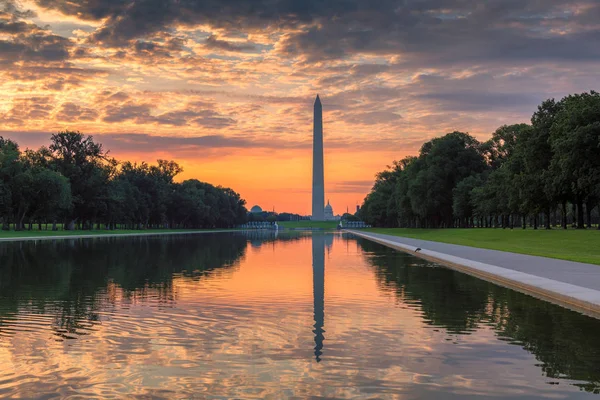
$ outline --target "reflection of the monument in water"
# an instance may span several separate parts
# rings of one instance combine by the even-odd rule
[[[314,340],[315,342],[314,352],[316,361],[320,363],[322,352],[325,332],[324,327],[324,279],[325,257],[325,247],[330,248],[333,242],[333,234],[320,234],[314,233],[312,237],[312,256],[313,278],[314,319],[315,323],[313,332],[315,336]]]

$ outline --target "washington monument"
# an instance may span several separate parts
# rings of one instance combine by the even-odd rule
[[[325,196],[324,193],[324,169],[323,146],[323,133],[322,110],[321,102],[319,96],[317,95],[314,105],[313,149],[313,164],[312,197],[312,220],[317,221],[321,221],[325,220],[324,213]]]

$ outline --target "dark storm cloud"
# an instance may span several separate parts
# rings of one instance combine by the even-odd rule
[[[236,121],[234,119],[225,117],[215,116],[201,116],[203,117],[196,118],[191,122],[195,125],[205,127],[205,128],[220,129],[230,126],[235,125]]]
[[[410,86],[405,87],[404,92],[419,101],[424,101],[437,110],[456,111],[492,111],[505,110],[521,111],[526,110],[530,112],[544,99],[547,88],[540,87],[540,83],[528,75],[522,76],[507,75],[503,76],[496,76],[486,72],[474,74],[464,77],[454,78],[438,75],[419,75]]]
[[[265,144],[250,137],[232,137],[220,135],[210,135],[191,137],[161,136],[155,136],[143,134],[109,134],[107,135],[98,135],[97,140],[103,143],[106,148],[111,148],[122,151],[140,152],[147,152],[156,151],[162,149],[168,149],[174,151],[178,149],[184,149],[188,151],[192,149],[233,148],[250,148],[263,147]]]
[[[90,108],[82,107],[70,102],[62,104],[61,108],[56,117],[57,120],[62,121],[70,122],[85,121],[91,121],[96,120],[98,116],[98,112],[95,110]]]
[[[169,56],[169,53],[164,50],[161,45],[156,43],[150,42],[141,41],[137,41],[134,46],[136,52],[138,53],[155,54],[158,52],[165,56]]]
[[[419,98],[428,102],[435,102],[436,109],[455,111],[488,111],[501,109],[530,110],[534,110],[544,96],[525,93],[521,94],[513,93],[493,93],[487,92],[479,93],[472,91],[456,91],[449,93],[430,93],[419,95]]]
[[[345,122],[355,124],[372,125],[379,124],[394,123],[402,119],[401,115],[391,111],[373,111],[369,112],[352,112],[347,114],[342,117]]]
[[[0,19],[4,19],[9,18],[9,19],[24,18],[32,18],[36,14],[29,10],[20,10],[15,4],[13,0],[0,0]]]
[[[222,149],[226,148],[237,149],[258,149],[271,151],[292,150],[303,150],[308,152],[312,147],[312,141],[291,141],[280,138],[266,138],[250,134],[234,136],[215,134],[186,137],[166,135],[154,135],[131,133],[109,133],[94,135],[94,141],[103,144],[104,148],[117,152],[150,153],[160,151],[168,151],[174,156],[187,156],[191,154],[197,156],[199,150]],[[328,140],[327,149],[332,150],[354,148],[360,145],[360,150],[380,150],[384,145],[386,149],[395,150],[418,149],[418,145],[422,144],[422,138],[419,142],[405,141],[401,142],[395,139],[388,139],[374,138],[358,140],[354,138],[333,138]],[[42,145],[47,145],[50,139],[51,133],[47,132],[0,131],[0,136],[16,140],[24,148],[37,148]],[[339,190],[347,190],[351,192],[360,186],[364,187],[364,182],[347,183],[347,181],[345,187]]]
[[[183,46],[183,41],[179,38],[173,36],[165,32],[164,32],[159,35],[148,40],[137,40],[133,45],[133,49],[136,56],[157,61],[157,59],[165,58],[165,59],[173,57],[173,53],[182,50]]]
[[[445,16],[438,10],[432,9],[427,12],[405,9],[401,14],[390,12],[373,22],[370,15],[363,15],[342,17],[334,23],[316,26],[288,37],[282,47],[282,53],[292,55],[302,54],[310,62],[328,59],[336,59],[359,53],[379,55],[401,55],[406,68],[425,65],[436,66],[460,63],[465,64],[509,61],[600,60],[600,23],[567,16],[561,19],[562,27],[569,26],[568,31],[554,30],[555,18],[550,15],[552,8],[551,2],[544,2],[545,10],[534,10],[543,14],[538,15],[526,9],[521,10],[520,5],[533,2],[522,1],[514,5],[512,13],[492,12],[494,2],[472,3],[472,11]]]
[[[111,44],[117,44],[163,30],[175,24],[193,26],[207,23],[218,27],[256,29],[268,26],[295,26],[301,23],[312,22],[318,14],[324,12],[329,15],[340,9],[346,4],[351,7],[350,2],[339,0],[329,1],[325,3],[314,0],[293,1],[289,0],[272,1],[262,0],[255,2],[243,0],[106,0],[84,0],[76,2],[69,0],[37,0],[37,4],[45,8],[58,10],[68,15],[75,15],[82,19],[101,20],[106,19],[106,23],[94,33],[94,40]]]
[[[183,110],[176,110],[156,115],[153,114],[154,105],[150,103],[137,103],[124,93],[120,92],[106,96],[100,102],[105,102],[103,121],[110,123],[117,123],[129,121],[139,124],[153,124],[177,126],[187,126],[192,125],[215,129],[220,129],[237,124],[235,120],[212,109],[197,109],[198,106],[203,107],[212,107],[212,104],[204,103],[188,104],[187,108]]]
[[[102,119],[104,122],[115,123],[128,121],[132,121],[138,124],[150,123],[155,119],[150,115],[152,108],[152,104],[136,104],[131,102],[123,105],[109,105],[104,109],[105,114]]]
[[[186,110],[184,111],[178,111],[168,112],[160,115],[155,118],[156,122],[167,125],[180,126],[186,126],[191,119],[195,119],[201,117],[200,113],[194,111]]]
[[[12,3],[5,0],[0,0],[0,33],[3,37],[0,41],[0,64],[9,65],[18,62],[61,62],[69,59],[69,51],[72,45],[70,40],[55,34],[34,24],[18,20],[21,18],[34,16],[33,14],[25,12],[19,11]]]
[[[477,0],[425,0],[421,1],[387,0],[376,1],[344,0],[322,2],[315,0],[161,0],[86,0],[75,2],[68,0],[36,0],[40,6],[59,10],[66,14],[106,22],[93,35],[94,40],[115,45],[172,28],[179,24],[190,26],[205,24],[235,31],[263,30],[269,27],[299,27],[286,38],[280,51],[292,55],[302,55],[309,61],[340,58],[357,53],[384,54],[405,54],[421,62],[436,64],[498,60],[550,60],[569,59],[592,60],[600,59],[600,22],[591,16],[600,14],[600,3],[591,0],[571,1],[547,0],[495,0],[484,2]],[[222,50],[239,51],[239,45],[213,38],[205,44]]]
[[[153,120],[160,124],[179,126],[183,126],[191,124],[208,128],[219,129],[234,125],[236,122],[234,119],[222,116],[218,112],[211,110],[193,111],[188,110],[184,111],[179,111],[169,112],[158,116]]]
[[[12,124],[21,124],[21,123],[33,120],[44,120],[49,118],[50,114],[54,108],[54,98],[50,96],[46,96],[42,97],[20,98],[13,100],[12,105],[9,111],[3,114],[0,114],[0,121]]]
[[[334,183],[334,186],[330,192],[335,193],[366,193],[372,188],[373,184],[373,180],[358,180],[352,181],[343,181]],[[348,210],[352,213],[356,210]]]
[[[16,81],[28,82],[41,81],[40,83],[44,89],[52,91],[60,91],[70,87],[79,87],[89,79],[98,76],[104,76],[108,73],[103,70],[75,68],[68,65],[68,63],[54,63],[55,67],[48,64],[39,63],[39,65],[23,65],[18,68],[14,68],[11,64],[7,62],[4,71],[0,71],[7,78]]]
[[[17,21],[19,22],[6,22],[0,21],[0,33],[4,33],[13,34],[22,33],[34,30],[35,25],[30,24],[23,22]]]
[[[176,92],[190,95],[205,96],[222,96],[234,99],[238,99],[253,102],[252,106],[257,106],[259,103],[279,105],[286,104],[296,104],[312,105],[315,98],[303,96],[285,96],[265,95],[261,95],[242,93],[232,92],[217,90],[186,90],[184,91]]]
[[[19,35],[10,40],[0,40],[0,60],[10,62],[25,61],[52,62],[63,61],[69,59],[69,48],[71,44],[69,40],[59,36],[43,32],[26,35]]]
[[[255,45],[251,43],[243,43],[231,42],[218,39],[216,36],[212,35],[206,39],[204,46],[209,49],[214,49],[227,51],[234,52],[238,52],[251,51],[256,49]]]
[[[112,102],[119,102],[128,100],[130,98],[129,94],[126,93],[121,91],[115,93],[109,92],[111,91],[107,91],[102,93],[102,95],[107,96],[109,96],[105,99]]]
[[[74,1],[68,0],[64,1],[46,0],[36,0],[36,3],[41,6],[47,8],[55,9],[67,15],[75,15],[83,19],[94,20],[99,20],[124,11],[123,10],[133,1],[127,0],[84,0]]]
[[[94,140],[110,150],[128,152],[150,152],[167,150],[174,153],[206,149],[239,148],[309,148],[310,143],[291,143],[280,141],[266,140],[254,137],[250,135],[242,136],[207,135],[190,137],[121,133],[94,135]],[[43,132],[0,131],[0,136],[15,139],[22,147],[35,148],[49,141],[51,134]]]

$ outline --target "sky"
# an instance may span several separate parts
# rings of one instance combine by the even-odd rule
[[[404,156],[416,154],[425,141],[455,130],[465,131],[484,141],[502,124],[527,122],[542,100],[597,89],[600,60],[600,0],[585,0],[169,0],[0,0],[0,135],[17,140],[24,149],[48,145],[50,134],[67,129],[93,135],[115,158],[134,161],[177,160],[185,169],[179,179],[193,178],[234,189],[248,201],[248,208],[258,203],[263,209],[310,214],[311,202],[312,105],[317,92],[323,103],[325,156],[325,190],[336,214],[356,209],[370,189],[376,173]]]

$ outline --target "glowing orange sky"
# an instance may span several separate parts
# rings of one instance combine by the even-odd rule
[[[0,0],[0,135],[15,139],[24,147],[35,148],[48,142],[49,135],[65,128],[91,134],[119,159],[154,161],[158,158],[174,159],[185,167],[181,179],[195,178],[234,189],[252,206],[306,214],[310,213],[312,104],[318,92],[324,104],[325,176],[326,195],[337,214],[354,209],[370,189],[375,174],[396,159],[416,153],[425,140],[456,130],[466,131],[484,141],[499,125],[526,122],[543,99],[591,89],[596,81],[600,55],[598,19],[590,18],[600,7],[595,1],[525,1],[496,7],[475,0],[410,2],[387,0],[378,5],[350,0],[342,9],[334,2],[319,5],[295,0],[257,1],[252,7],[240,0],[213,2],[161,0],[134,1],[126,8],[120,1]]]

